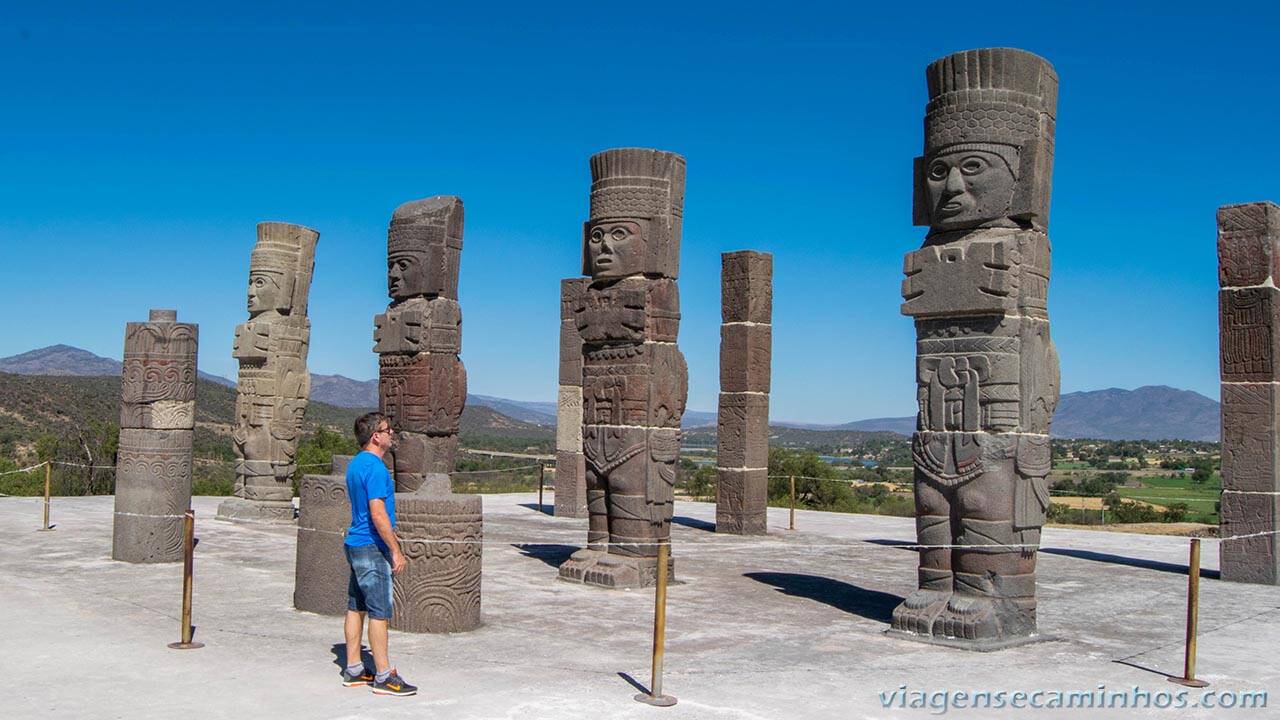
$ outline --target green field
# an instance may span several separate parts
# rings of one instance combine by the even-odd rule
[[[1185,503],[1191,512],[1187,520],[1215,524],[1219,521],[1217,507],[1221,492],[1221,477],[1215,472],[1208,481],[1201,484],[1193,483],[1189,477],[1180,475],[1176,477],[1142,477],[1143,487],[1137,488],[1120,487],[1116,489],[1116,493],[1123,497],[1130,498],[1163,507],[1178,503]]]

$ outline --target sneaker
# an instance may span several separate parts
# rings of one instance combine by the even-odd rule
[[[366,668],[362,668],[359,674],[355,675],[350,675],[345,667],[342,671],[342,682],[345,687],[367,686],[373,684],[375,677],[374,673]]]
[[[417,687],[409,684],[400,677],[397,670],[393,668],[385,681],[380,683],[375,681],[371,683],[372,691],[375,694],[403,696],[409,696],[417,694]]]

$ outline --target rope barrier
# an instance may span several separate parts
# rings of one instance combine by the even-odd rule
[[[28,467],[4,472],[0,472],[0,476],[21,473],[29,472],[42,467],[48,464],[48,462],[44,461]]]

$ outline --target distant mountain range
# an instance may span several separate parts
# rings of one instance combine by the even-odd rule
[[[1144,386],[1131,390],[1115,388],[1067,393],[1061,396],[1051,426],[1052,436],[1060,438],[1086,438],[1120,440],[1153,440],[1176,439],[1217,442],[1220,437],[1220,403],[1193,391],[1176,389],[1166,386]],[[915,430],[916,417],[904,417],[867,419],[824,428],[806,426],[810,429],[839,429],[869,431],[888,431],[909,435]]]
[[[1220,403],[1196,392],[1163,386],[1146,386],[1131,390],[1114,388],[1062,394],[1052,425],[1053,436],[1065,438],[1132,439],[1180,439],[1218,442],[1220,431]],[[120,376],[122,363],[67,345],[55,345],[0,359],[0,372],[25,375]],[[312,400],[343,408],[371,408],[377,406],[377,380],[358,381],[339,375],[312,375]],[[468,395],[468,405],[488,408],[523,423],[554,427],[556,412],[555,402],[519,401],[483,395]],[[916,429],[914,416],[866,419],[835,425],[773,421],[772,426],[822,431],[892,432],[907,436]],[[682,424],[687,428],[714,426],[717,418],[714,412],[687,410]],[[202,372],[200,378],[231,388],[236,383],[226,378]]]

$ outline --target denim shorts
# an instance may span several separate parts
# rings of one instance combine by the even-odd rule
[[[344,545],[345,556],[351,569],[348,586],[348,610],[367,613],[371,619],[390,620],[392,615],[392,577],[390,561],[386,554],[375,544],[356,547]]]

